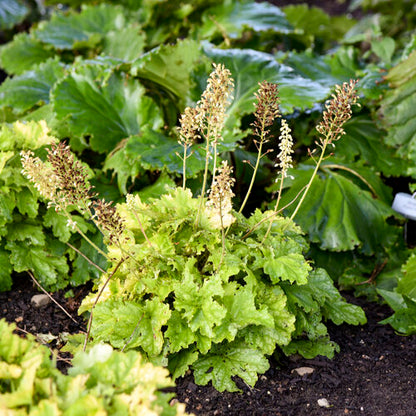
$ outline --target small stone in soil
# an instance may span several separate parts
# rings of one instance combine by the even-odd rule
[[[292,373],[295,372],[300,376],[302,377],[303,376],[311,374],[314,372],[314,368],[310,367],[300,367],[295,369],[294,370],[293,368]]]
[[[31,297],[31,305],[36,308],[41,308],[39,307],[45,306],[50,303],[50,299],[47,295],[43,294],[38,294]]]
[[[325,398],[320,398],[322,399],[318,399],[318,401],[317,401],[319,406],[322,407],[329,408],[330,406],[330,405],[327,399]]]

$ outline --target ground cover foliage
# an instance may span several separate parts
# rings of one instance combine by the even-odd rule
[[[414,181],[414,129],[415,37],[410,23],[416,13],[411,8],[403,20],[401,7],[409,8],[409,2],[396,2],[394,11],[386,13],[384,1],[354,2],[369,14],[359,21],[346,17],[330,17],[321,10],[300,5],[278,8],[270,4],[239,1],[183,2],[179,9],[150,2],[123,2],[66,2],[60,11],[50,3],[44,9],[15,0],[0,8],[0,24],[8,41],[0,50],[1,66],[8,76],[0,86],[1,132],[1,290],[9,289],[18,272],[30,271],[47,290],[78,285],[92,279],[98,287],[117,269],[100,303],[94,304],[97,294],[91,294],[81,311],[89,312],[95,306],[90,336],[122,349],[137,349],[159,364],[167,365],[174,377],[182,375],[190,365],[199,383],[211,381],[220,390],[236,388],[230,376],[237,375],[251,385],[267,367],[267,359],[278,345],[284,352],[331,356],[337,347],[327,338],[324,321],[363,323],[361,314],[343,301],[334,285],[388,304],[395,312],[386,322],[404,334],[416,333],[414,257],[402,236],[403,220],[391,209],[393,177],[406,187]],[[193,226],[198,205],[196,198],[203,182],[206,153],[202,142],[185,161],[188,192],[180,189],[185,168],[179,154],[183,153],[176,127],[186,106],[194,106],[202,94],[214,61],[229,69],[236,85],[216,152],[235,167],[234,207],[241,206],[256,162],[256,138],[251,128],[254,97],[260,81],[279,84],[280,114],[289,124],[296,142],[296,162],[284,182],[276,180],[277,143],[270,139],[258,164],[253,195],[225,242],[205,217],[198,233]],[[129,218],[123,196],[136,193],[137,215],[129,219],[127,230],[136,254],[128,261],[103,238],[82,210],[68,209],[69,218],[62,219],[20,172],[19,151],[32,151],[45,161],[45,146],[65,139],[85,168],[96,192],[109,201],[119,202],[120,215]],[[261,221],[278,193],[286,217],[293,215],[296,204],[289,204],[307,185],[316,166],[307,149],[315,147],[316,129],[333,86],[357,77],[361,107],[345,126],[346,136],[336,143],[335,155],[324,160],[294,220],[300,228],[277,217],[268,246],[261,244],[268,222],[243,243],[236,238]],[[143,230],[155,236],[156,256],[143,241]],[[93,242],[95,249],[66,225],[68,220]],[[241,303],[252,305],[249,316],[238,318]],[[280,120],[270,127],[272,136],[279,137]],[[217,267],[224,262],[218,277],[205,280]],[[84,258],[84,254],[103,270],[111,264],[105,275]],[[32,24],[27,32],[16,33],[21,23]],[[390,30],[392,19],[404,22]],[[102,257],[96,249],[110,252]],[[198,257],[188,256],[193,249]]]

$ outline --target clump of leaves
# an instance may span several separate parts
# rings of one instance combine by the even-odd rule
[[[175,379],[193,368],[196,383],[205,384],[211,381],[218,390],[238,391],[233,377],[238,376],[251,386],[255,384],[258,375],[270,367],[267,358],[279,348],[287,354],[299,353],[309,358],[319,354],[331,357],[338,348],[329,338],[323,321],[330,320],[336,323],[360,324],[365,322],[365,316],[360,308],[345,302],[323,269],[314,269],[303,255],[309,246],[292,219],[279,216],[279,204],[272,210],[264,212],[257,210],[248,218],[232,209],[232,169],[225,160],[220,163],[218,151],[233,86],[230,72],[221,64],[214,66],[206,89],[196,107],[186,109],[179,130],[184,148],[182,159],[184,171],[196,138],[204,140],[206,157],[202,189],[196,198],[185,186],[168,189],[161,197],[144,203],[138,195],[128,195],[126,203],[117,205],[117,221],[103,229],[117,238],[107,238],[110,266],[98,285],[98,294],[92,293],[84,300],[79,312],[91,311],[86,341],[106,342],[123,351],[139,350],[153,362],[167,365]],[[323,137],[317,146],[322,150],[316,166],[321,163],[328,145],[340,138],[343,122],[351,116],[351,105],[355,103],[354,86],[352,82],[338,88],[325,114],[321,129]],[[261,143],[272,139],[268,129],[279,113],[276,87],[264,81],[258,92],[254,128],[258,138],[259,159],[263,156]],[[290,129],[283,122],[280,147],[280,181],[284,180],[291,161]],[[75,192],[60,185],[53,196]],[[105,216],[95,209],[94,216],[99,226]],[[58,177],[62,169],[52,164],[52,175]],[[35,161],[29,157],[23,160],[26,168]],[[45,172],[48,167],[37,162],[37,170]],[[64,154],[68,150],[61,146],[53,151]],[[67,183],[77,182],[67,177]],[[255,176],[258,164],[253,168]]]
[[[8,325],[4,320],[0,320],[0,414],[38,415],[81,414],[95,415],[99,414],[148,415],[185,415],[183,404],[170,405],[171,394],[158,390],[173,385],[166,369],[144,362],[140,354],[131,350],[125,354],[113,350],[110,345],[100,344],[96,345],[87,353],[81,352],[75,355],[72,362],[73,366],[68,371],[68,375],[64,375],[56,369],[54,360],[50,360],[50,352],[48,348],[38,344],[30,334],[25,340],[14,334],[15,324]]]
[[[76,285],[84,283],[91,278],[98,277],[98,271],[88,264],[86,260],[69,246],[85,248],[85,243],[80,241],[80,237],[67,227],[66,221],[52,209],[48,208],[40,194],[30,182],[21,172],[20,151],[24,150],[41,155],[44,151],[45,146],[56,142],[55,138],[51,135],[45,121],[24,123],[18,121],[12,125],[3,125],[0,130],[0,291],[9,290],[12,284],[12,272],[20,272],[31,271],[42,286],[49,290],[54,290],[65,287],[69,284]],[[77,223],[80,230],[98,243],[94,229],[79,215],[70,215],[71,221]],[[70,273],[70,260],[72,260],[72,273]],[[91,256],[96,260],[94,253],[87,253]],[[104,267],[103,262],[98,260],[99,264]]]

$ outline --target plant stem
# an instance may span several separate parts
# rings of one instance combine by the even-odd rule
[[[205,166],[204,171],[203,182],[200,197],[200,202],[195,224],[197,227],[199,224],[199,220],[203,205],[204,198],[207,180],[209,166],[210,148],[210,141],[209,136],[210,132],[208,131],[206,137],[205,135],[206,141],[206,149]]]
[[[124,258],[119,261],[114,269],[109,276],[100,290],[91,309],[90,316],[88,322],[87,329],[87,333],[84,341],[83,350],[85,352],[91,329],[93,316],[93,311],[98,301],[107,285],[118,269],[125,260]]]
[[[291,216],[289,222],[293,220],[296,215],[306,196],[319,169],[325,154],[326,148],[330,138],[328,135],[323,142],[323,143],[321,147],[321,153],[311,177],[307,185],[303,194]],[[283,229],[284,232],[284,230],[287,226]]]
[[[282,171],[281,175],[282,175],[279,188],[278,195],[275,206],[273,212],[276,213],[277,213],[278,206],[280,202],[282,192],[283,188],[283,184],[285,175],[285,172]],[[268,228],[263,238],[262,242],[263,244],[269,234],[273,224],[275,216],[271,217]]]
[[[239,211],[237,212],[241,213],[243,210],[247,202],[252,189],[253,188],[256,176],[260,161],[263,155],[262,154],[262,147],[264,142],[265,136],[265,117],[263,117],[262,122],[261,130],[260,143],[258,149],[258,153],[256,162],[250,184],[248,189],[244,200],[240,207]]]

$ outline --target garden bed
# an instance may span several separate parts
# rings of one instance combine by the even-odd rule
[[[332,361],[322,357],[311,360],[295,357],[287,358],[282,356],[278,361],[272,360],[270,370],[260,378],[254,388],[249,388],[241,383],[237,383],[244,393],[220,393],[210,386],[196,386],[191,374],[178,380],[176,390],[178,400],[187,404],[187,411],[200,415],[279,416],[297,415],[368,415],[409,416],[415,413],[416,405],[416,387],[415,374],[416,336],[403,337],[396,334],[390,326],[377,324],[392,313],[387,307],[346,296],[349,302],[359,304],[366,312],[368,323],[362,326],[328,325],[331,338],[339,344],[341,350]],[[39,293],[29,280],[22,276],[16,279],[12,291],[0,293],[1,312],[0,317],[17,324],[18,328],[33,334],[46,333],[57,335],[63,332],[75,332],[85,329],[85,325],[75,312],[79,302],[88,291],[85,287],[76,289],[75,298],[65,299],[62,291],[52,295],[73,316],[78,325],[70,319],[53,302],[41,308],[34,308],[31,304],[32,296]],[[312,374],[300,376],[295,370],[303,367],[313,369]],[[58,366],[65,371],[66,365],[64,354],[58,361]],[[321,399],[326,399],[330,407],[321,407],[317,402]]]

